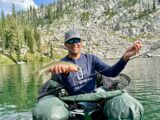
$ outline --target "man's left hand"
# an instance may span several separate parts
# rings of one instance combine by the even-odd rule
[[[132,46],[128,48],[127,49],[124,54],[123,57],[123,58],[125,61],[129,60],[129,58],[137,54],[138,52],[139,54],[140,49],[141,51],[142,46],[141,42],[137,40],[137,41],[134,42],[133,46]]]

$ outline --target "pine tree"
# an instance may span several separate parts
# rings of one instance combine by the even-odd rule
[[[34,41],[35,43],[34,39],[35,41],[34,36],[34,31],[32,27],[28,25],[28,27],[27,25],[24,29],[24,38],[27,45],[28,46],[31,53],[34,53]]]
[[[41,46],[40,35],[37,30],[37,28],[34,28],[34,35],[37,47],[39,52],[41,52]]]
[[[52,22],[52,17],[53,19],[52,12],[52,8],[51,3],[49,6],[48,4],[47,11],[48,23],[51,24]]]
[[[56,5],[54,5],[53,8],[54,9],[53,12],[53,19],[55,20],[57,15],[56,10]]]
[[[156,9],[156,0],[153,0],[153,10],[155,13]]]
[[[5,17],[3,10],[2,9],[1,18],[1,27],[2,29],[5,28],[6,24]]]
[[[33,16],[32,14],[33,20],[33,24],[36,28],[37,26],[37,12],[35,8],[33,8]]]
[[[16,5],[12,4],[12,17],[16,18],[16,13],[15,6]]]

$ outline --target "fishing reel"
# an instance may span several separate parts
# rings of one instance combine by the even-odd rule
[[[63,88],[59,90],[58,93],[58,97],[62,97],[69,96],[69,93]]]

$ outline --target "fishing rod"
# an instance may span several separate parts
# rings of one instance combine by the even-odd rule
[[[141,56],[145,55],[154,51],[160,48],[160,40],[156,42],[150,47],[150,49],[149,50],[137,55],[130,58],[129,60],[132,60]],[[99,75],[98,74],[103,72],[107,70],[108,68],[101,70],[98,72],[92,74],[88,76],[81,79],[79,80],[83,80],[86,79],[95,75]]]

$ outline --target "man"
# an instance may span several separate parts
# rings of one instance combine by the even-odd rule
[[[95,75],[86,79],[82,80],[83,78],[100,71],[102,70],[106,70],[100,73],[103,75],[109,77],[114,77],[116,76],[122,71],[130,57],[131,57],[136,54],[140,51],[142,45],[141,44],[139,41],[136,41],[133,46],[128,48],[122,57],[114,66],[110,66],[103,62],[97,57],[95,55],[89,54],[85,54],[81,53],[81,52],[83,45],[83,40],[80,36],[80,34],[78,30],[76,29],[71,29],[73,30],[69,30],[65,35],[65,40],[64,44],[68,51],[68,55],[61,60],[63,61],[72,62],[76,64],[80,67],[80,70],[78,72],[76,68],[69,67],[64,65],[58,65],[50,69],[51,72],[54,73],[61,74],[61,82],[66,88],[70,95],[74,95],[83,93],[87,93],[92,92],[95,90],[96,86],[96,77]]]
[[[109,77],[114,77],[118,75],[124,68],[130,58],[139,52],[142,46],[140,42],[136,41],[133,45],[127,49],[121,58],[115,65],[111,66],[110,66],[102,61],[97,57],[94,55],[81,53],[83,45],[83,40],[80,35],[79,31],[76,29],[72,29],[65,33],[65,39],[64,44],[68,51],[68,55],[64,57],[61,61],[65,61],[74,63],[78,65],[79,66],[79,70],[75,67],[64,65],[59,64],[55,66],[50,68],[50,72],[52,72],[54,77],[53,79],[55,79],[55,75],[57,76],[58,82],[62,84],[69,94],[70,95],[75,95],[94,92],[97,86],[96,85],[96,75],[94,75],[85,79],[82,79],[93,74],[97,72],[100,72],[103,75]],[[53,112],[52,113],[54,114],[46,116],[45,118],[50,119],[48,118],[55,120],[67,120],[69,115],[68,111],[65,106],[66,105],[57,105],[57,103],[62,103],[60,99],[54,97],[52,101],[53,105],[47,105],[49,106],[48,110]],[[43,94],[47,93],[47,90],[50,89],[48,82],[43,85],[43,86],[41,90],[41,95],[43,92]],[[35,113],[40,109],[41,109],[40,105],[35,109]],[[57,110],[59,111],[57,113],[56,109]],[[39,115],[35,115],[33,116],[37,116]],[[54,100],[55,103],[53,103]],[[99,71],[104,71],[102,72]]]

